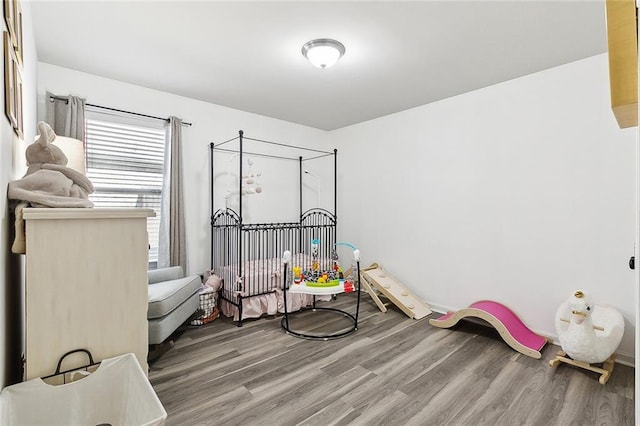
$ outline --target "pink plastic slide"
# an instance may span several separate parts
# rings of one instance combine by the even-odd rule
[[[474,303],[468,307],[454,312],[450,312],[437,319],[430,319],[429,323],[434,326],[442,328],[449,328],[458,323],[458,321],[466,317],[474,317],[482,319],[492,325],[499,333],[504,341],[515,350],[523,354],[538,359],[542,358],[540,351],[547,342],[546,338],[534,333],[507,307],[497,302],[484,300]]]

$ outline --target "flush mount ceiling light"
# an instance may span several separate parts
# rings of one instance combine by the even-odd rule
[[[302,48],[302,54],[315,66],[323,69],[328,68],[335,64],[338,60],[345,52],[345,48],[343,44],[333,39],[315,39],[304,44]]]

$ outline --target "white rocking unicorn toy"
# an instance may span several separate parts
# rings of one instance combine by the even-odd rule
[[[624,320],[619,311],[612,307],[603,306],[594,304],[589,294],[580,290],[575,292],[558,308],[555,318],[555,324],[562,350],[550,364],[554,368],[560,361],[601,373],[600,383],[605,384],[613,369],[615,357],[615,351],[620,343],[624,332]],[[592,363],[604,363],[603,369],[591,365]]]

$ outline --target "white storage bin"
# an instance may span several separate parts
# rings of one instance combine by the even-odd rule
[[[94,372],[77,381],[61,385],[50,385],[38,378],[4,388],[0,394],[0,425],[163,425],[167,416],[166,412],[134,355],[130,353],[103,360]]]

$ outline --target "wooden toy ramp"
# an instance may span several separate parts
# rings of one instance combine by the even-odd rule
[[[545,337],[538,335],[533,332],[507,307],[497,302],[485,300],[474,303],[468,307],[454,312],[450,312],[437,319],[430,319],[429,323],[434,326],[442,328],[449,328],[458,323],[461,319],[468,317],[473,317],[481,319],[487,322],[497,330],[504,341],[513,349],[523,354],[538,359],[542,358],[540,351],[547,342]]]
[[[381,294],[403,311],[409,317],[415,319],[420,319],[432,313],[431,308],[402,284],[386,273],[378,264],[375,263],[367,268],[360,270],[361,280],[361,284],[370,295],[381,310],[386,313],[385,304],[381,301],[373,289],[377,290]]]

